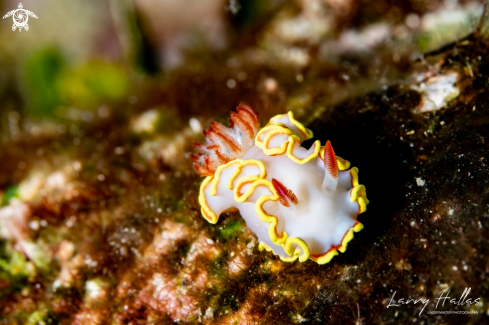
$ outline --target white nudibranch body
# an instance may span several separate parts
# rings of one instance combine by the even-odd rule
[[[248,227],[258,236],[260,250],[266,249],[279,256],[282,261],[305,261],[309,258],[320,264],[328,263],[339,251],[344,252],[348,243],[353,237],[353,233],[361,230],[364,226],[357,220],[357,216],[366,210],[367,200],[365,186],[358,184],[358,168],[348,169],[351,163],[335,155],[329,140],[323,148],[318,139],[308,150],[300,146],[303,141],[312,138],[312,132],[294,119],[292,112],[273,117],[265,127],[258,131],[258,115],[248,104],[242,103],[232,115],[231,129],[214,123],[206,133],[207,145],[196,145],[203,154],[192,156],[196,170],[205,177],[200,189],[199,200],[203,217],[212,223],[217,223],[220,214],[230,209],[238,208]],[[242,146],[234,140],[233,135],[240,135]],[[241,119],[238,123],[234,120]]]

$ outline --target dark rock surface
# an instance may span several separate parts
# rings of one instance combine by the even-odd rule
[[[5,78],[0,79],[0,191],[0,323],[9,324],[477,324],[488,323],[489,227],[489,42],[485,25],[473,20],[474,33],[458,40],[453,38],[462,28],[458,22],[446,25],[443,19],[457,13],[469,21],[477,3],[448,6],[440,1],[425,2],[351,1],[342,6],[335,1],[312,2],[271,2],[266,6],[252,0],[236,15],[211,16],[226,27],[227,44],[222,49],[200,45],[180,51],[181,67],[160,66],[150,77],[129,62],[92,59],[77,67],[59,51],[44,46],[30,58],[27,71],[14,69],[24,61],[0,61]],[[229,213],[212,226],[201,217],[197,198],[200,181],[190,162],[191,142],[203,140],[202,131],[213,120],[226,121],[230,110],[244,100],[260,112],[262,127],[274,115],[290,110],[314,132],[323,145],[329,139],[337,154],[360,169],[359,182],[365,185],[370,203],[366,212],[358,217],[365,227],[349,244],[347,250],[322,266],[312,261],[283,263],[271,253],[258,251],[256,238],[237,213]],[[0,42],[0,55],[7,58],[33,39],[23,39],[11,52]],[[140,25],[143,41],[158,43]],[[420,301],[401,304],[398,299],[425,299],[426,307]],[[455,300],[437,300],[443,292]],[[436,311],[454,311],[460,314],[432,314]],[[35,86],[42,81],[48,90]],[[141,54],[152,48],[139,48]]]

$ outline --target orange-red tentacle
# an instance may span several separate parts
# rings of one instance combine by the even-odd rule
[[[274,178],[272,178],[272,184],[276,190],[279,197],[279,202],[283,205],[287,207],[289,207],[290,206],[289,201],[296,205],[298,204],[298,200],[295,194],[289,189],[279,181]]]
[[[328,171],[333,178],[337,178],[339,173],[339,170],[337,162],[335,153],[329,140],[328,140],[325,146],[324,151],[324,166],[327,171],[328,169]]]

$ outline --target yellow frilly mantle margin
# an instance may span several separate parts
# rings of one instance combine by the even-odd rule
[[[238,203],[244,202],[253,195],[254,191],[260,186],[266,187],[272,195],[261,195],[255,204],[255,210],[260,219],[268,224],[268,234],[273,243],[282,246],[289,257],[278,256],[283,262],[292,262],[298,259],[303,262],[310,258],[320,264],[327,264],[338,252],[345,252],[348,244],[353,238],[353,233],[363,229],[363,225],[357,221],[354,226],[347,231],[342,240],[341,245],[332,247],[322,255],[311,255],[308,246],[301,238],[291,237],[284,231],[279,235],[277,231],[278,218],[269,214],[262,207],[268,201],[277,201],[279,197],[271,181],[267,180],[265,167],[262,162],[252,159],[248,160],[236,159],[219,166],[213,176],[207,176],[201,184],[199,195],[199,201],[203,217],[212,224],[216,224],[219,218],[210,208],[206,200],[204,191],[210,183],[210,195],[217,196],[217,188],[222,171],[233,164],[237,166],[226,187],[234,192],[234,200]],[[265,154],[272,156],[285,154],[293,161],[299,164],[304,164],[317,157],[324,161],[324,147],[321,147],[319,140],[315,141],[310,150],[310,154],[302,159],[294,155],[294,148],[300,145],[302,141],[313,137],[312,131],[306,128],[299,122],[295,120],[292,111],[286,114],[274,116],[267,125],[259,131],[255,139],[255,145],[262,149]],[[355,218],[361,213],[365,212],[368,204],[365,187],[358,182],[358,168],[354,167],[349,170],[352,182],[352,188],[350,192],[350,201],[358,203],[359,211]],[[261,172],[257,175],[247,176],[239,178],[242,170],[246,165],[255,165]],[[271,139],[278,135],[288,135],[287,140],[278,147],[269,147]],[[338,170],[346,170],[351,166],[349,162],[337,156]],[[301,134],[297,134],[284,124],[277,122],[287,116],[289,120]],[[273,252],[272,248],[260,241],[259,249]],[[240,190],[247,184],[251,184],[243,194]]]

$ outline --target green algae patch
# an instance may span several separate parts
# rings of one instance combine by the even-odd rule
[[[189,49],[181,56],[182,66],[162,67],[165,73],[147,78],[121,56],[99,53],[76,62],[59,49],[45,49],[14,53],[27,60],[27,67],[1,62],[0,95],[4,109],[0,110],[0,187],[2,209],[18,199],[30,208],[28,213],[19,217],[5,212],[0,219],[1,235],[8,234],[0,240],[0,324],[36,324],[234,324],[453,323],[476,324],[486,322],[485,307],[477,306],[478,315],[418,315],[417,306],[385,307],[394,290],[404,297],[435,299],[447,284],[454,296],[471,286],[471,297],[489,297],[488,272],[488,156],[489,123],[487,111],[489,73],[487,35],[479,32],[420,57],[419,49],[428,50],[437,45],[416,28],[404,25],[443,9],[444,2],[433,2],[431,9],[421,4],[413,15],[412,8],[396,3],[374,6],[371,1],[356,2],[349,12],[330,2],[287,1],[277,5],[242,2],[242,10],[235,15],[228,11],[220,23],[231,34],[218,36],[225,41],[222,48]],[[319,266],[313,262],[283,263],[271,253],[257,249],[259,244],[237,211],[224,214],[215,226],[202,219],[198,198],[200,179],[191,167],[191,141],[202,140],[202,131],[214,120],[223,120],[242,101],[247,101],[259,111],[262,126],[274,115],[294,110],[323,143],[330,140],[340,156],[348,157],[358,167],[373,204],[358,219],[366,226],[330,264]],[[455,70],[459,96],[443,96],[444,87],[430,87],[429,78],[444,76]],[[444,99],[434,112],[414,112],[421,102],[440,96]],[[102,39],[124,31],[109,29],[111,14],[103,11],[104,23],[98,34]],[[313,21],[328,24],[332,34],[314,28]],[[143,26],[150,26],[143,13],[134,11]],[[274,26],[282,26],[290,32],[273,34]],[[286,63],[297,57],[304,65]],[[13,36],[35,35],[33,30]],[[22,194],[27,184],[31,195]],[[31,249],[27,255],[21,244]]]
[[[8,204],[12,198],[20,197],[19,196],[19,187],[17,186],[12,186],[8,188],[7,189],[3,195],[1,196],[0,207]]]
[[[245,221],[244,223],[243,219],[239,218],[240,219],[230,219],[228,222],[227,220],[223,222],[223,223],[219,228],[219,234],[222,239],[227,240],[234,239],[238,238],[243,231],[246,226]]]
[[[6,289],[0,290],[0,297],[8,297],[9,294],[13,292],[17,292],[21,290],[25,287],[29,286],[28,280],[36,275],[36,267],[30,262],[26,260],[22,254],[18,252],[6,247],[5,243],[0,243],[0,283],[5,282]]]
[[[27,62],[23,75],[23,81],[26,88],[27,99],[29,108],[31,114],[38,117],[53,117],[54,110],[60,105],[62,101],[59,89],[59,83],[62,73],[66,66],[65,58],[56,50],[50,48],[36,52]]]
[[[89,61],[84,65],[74,69],[68,69],[64,70],[58,82],[58,88],[62,96],[64,102],[74,102],[82,104],[84,106],[90,106],[101,101],[115,101],[123,99],[126,96],[129,89],[129,83],[126,71],[120,66],[116,64],[99,61]]]
[[[8,256],[8,260],[0,259],[0,267],[4,278],[9,278],[12,280],[16,280],[25,279],[31,276],[35,275],[35,269],[33,265],[29,262],[19,253],[15,251],[11,251],[10,255]]]

